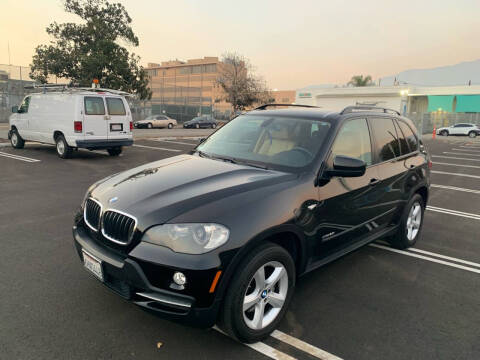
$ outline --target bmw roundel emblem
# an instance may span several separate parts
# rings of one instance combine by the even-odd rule
[[[113,197],[109,199],[109,203],[111,204],[116,202],[117,200],[118,202],[118,197]]]

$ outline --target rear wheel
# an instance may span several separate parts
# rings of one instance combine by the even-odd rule
[[[19,132],[15,129],[13,131],[12,129],[10,140],[12,148],[19,149],[25,148],[24,147],[25,142],[24,141],[18,133]]]
[[[440,133],[440,135],[444,136],[448,136],[449,134],[447,130],[442,130]]]
[[[266,243],[248,254],[238,268],[243,270],[236,273],[227,291],[223,306],[219,325],[225,332],[243,342],[251,343],[264,339],[274,330],[285,314],[294,291],[295,281],[295,267],[292,257],[284,248],[272,243]]]
[[[477,135],[478,134],[474,131],[470,131],[472,132],[469,132],[468,136],[471,138],[475,138]]]
[[[116,148],[111,148],[107,149],[108,152],[110,156],[119,156],[122,152],[122,147],[114,147]]]
[[[56,148],[57,154],[60,158],[66,159],[71,157],[72,151],[72,147],[69,146],[65,139],[63,135],[58,135],[55,140],[56,144]]]
[[[168,124],[168,129],[172,129],[173,128],[173,124],[171,123]]]
[[[212,130],[213,129],[215,129],[217,125],[214,123],[211,125]]]
[[[152,123],[148,123],[147,126],[148,129],[152,129],[153,127]]]
[[[420,236],[422,229],[425,205],[422,196],[415,194],[406,205],[401,219],[397,233],[388,240],[393,247],[400,249],[404,249],[414,245]]]
[[[195,124],[195,128],[198,129],[200,128],[200,126],[197,122],[197,124]]]

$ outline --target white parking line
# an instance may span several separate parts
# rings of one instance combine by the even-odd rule
[[[474,161],[480,161],[480,159],[461,158],[457,157],[453,157],[441,155],[432,155],[432,157],[442,158],[455,159],[459,160]]]
[[[34,159],[21,156],[7,153],[1,152],[0,151],[0,156],[17,160],[28,162],[40,162],[41,160]]]
[[[452,215],[459,216],[472,219],[479,220],[480,220],[480,215],[476,214],[463,212],[454,210],[448,209],[432,206],[427,206],[426,209],[430,211],[438,212],[447,214]]]
[[[461,173],[454,173],[441,171],[431,170],[431,173],[441,174],[448,175],[456,176],[467,177],[473,178],[480,179],[480,176],[476,175],[465,174]]]
[[[470,145],[461,145],[463,146],[459,146],[459,147],[471,149],[480,149],[480,146]]]
[[[320,359],[325,360],[342,360],[342,359],[321,349],[316,347],[296,338],[282,332],[278,330],[274,330],[271,336],[276,339],[288,344],[300,350]]]
[[[141,145],[135,144],[132,146],[136,147],[152,149],[166,151],[179,152],[183,151],[182,150],[167,148],[156,147]]]
[[[480,168],[480,166],[470,165],[458,164],[448,163],[436,162],[436,161],[432,163],[434,164],[441,165],[456,166],[461,167],[476,168]]]
[[[480,269],[475,268],[457,264],[443,260],[437,259],[435,258],[413,253],[408,251],[395,249],[390,247],[373,243],[369,246],[373,247],[393,252],[400,254],[417,258],[425,260],[444,265],[452,267],[471,272],[480,274]]]
[[[411,248],[407,249],[410,251],[417,252],[423,254],[428,255],[439,258],[456,262],[480,268],[480,263],[477,263],[465,260],[452,257],[435,253],[415,248]]]
[[[272,359],[279,360],[295,360],[297,359],[293,357],[274,348],[262,342],[257,342],[252,344],[242,343],[245,345],[270,358]],[[217,331],[226,336],[229,336],[225,333],[224,333],[221,329],[214,325],[213,329]]]
[[[452,190],[465,192],[469,193],[480,194],[480,190],[476,190],[470,189],[462,188],[451,186],[435,184],[431,184],[430,186],[434,188],[439,188],[448,190]]]
[[[153,140],[159,142],[163,142],[177,144],[192,146],[195,146],[199,144],[197,143],[198,144],[190,143],[182,142],[169,140]]]
[[[480,151],[478,151],[470,149],[466,150],[468,149],[460,149],[454,148],[451,150],[458,151],[467,152],[471,152],[480,153]]]
[[[458,155],[475,156],[480,156],[480,154],[463,153],[455,152],[450,152],[446,151],[442,153],[447,154]]]

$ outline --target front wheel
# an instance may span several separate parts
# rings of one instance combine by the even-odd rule
[[[171,123],[168,124],[168,129],[172,129],[173,128],[173,124]]]
[[[65,159],[70,158],[72,153],[72,147],[69,146],[65,139],[63,135],[58,135],[55,140],[56,144],[56,148],[57,154],[60,158]]]
[[[295,281],[295,265],[291,256],[284,248],[272,243],[267,243],[249,253],[238,267],[241,271],[236,273],[227,291],[223,306],[219,325],[225,332],[243,342],[250,343],[259,341],[267,337],[277,326],[285,314],[294,291]]]
[[[152,129],[153,127],[152,123],[148,123],[147,126],[148,129]]]
[[[199,124],[195,124],[195,128],[198,129],[200,128],[200,125]]]
[[[214,124],[211,125],[211,128],[214,129],[218,126],[214,123]]]
[[[11,145],[12,147],[16,149],[20,149],[24,148],[25,143],[24,141],[18,133],[19,132],[15,129],[13,130],[12,130],[10,139]]]
[[[467,135],[471,138],[475,138],[477,135],[478,134],[474,131],[472,131]]]
[[[449,135],[448,131],[444,130],[440,132],[440,135],[444,136],[448,136]]]
[[[122,147],[114,147],[116,148],[111,148],[107,149],[108,152],[110,156],[119,156],[122,152]]]
[[[398,230],[396,234],[390,238],[388,240],[392,246],[398,249],[403,249],[414,246],[420,236],[422,228],[424,215],[425,205],[422,196],[415,194],[406,205],[400,221]]]

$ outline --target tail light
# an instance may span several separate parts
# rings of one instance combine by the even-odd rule
[[[133,129],[133,121],[130,121],[130,131],[134,130]]]
[[[432,169],[432,165],[433,165],[431,160],[428,160],[428,168],[431,169]]]
[[[74,124],[74,132],[77,133],[81,133],[83,130],[82,122],[80,121],[75,121]]]

